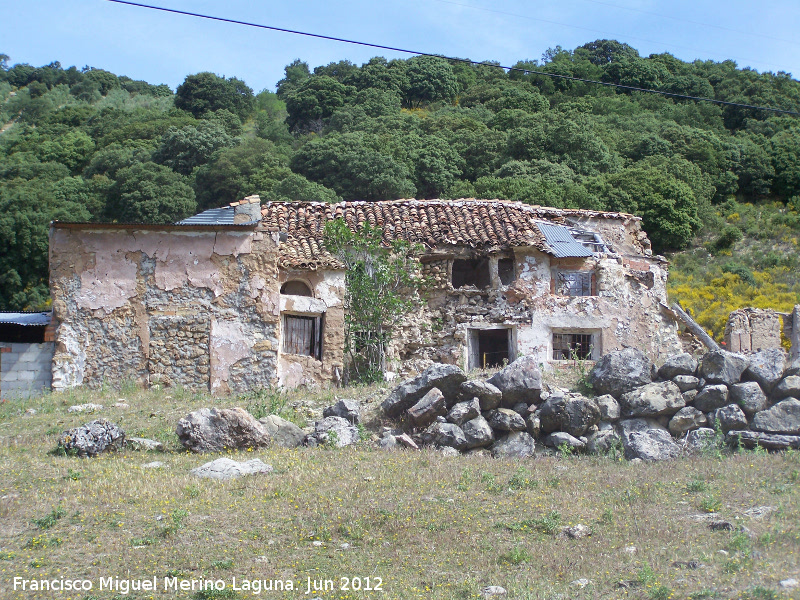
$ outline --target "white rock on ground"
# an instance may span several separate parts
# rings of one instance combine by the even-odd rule
[[[190,471],[191,474],[201,478],[209,478],[221,480],[225,480],[234,479],[242,476],[254,474],[268,473],[273,471],[273,467],[264,463],[258,459],[254,459],[244,462],[238,462],[228,458],[223,457],[207,463]]]

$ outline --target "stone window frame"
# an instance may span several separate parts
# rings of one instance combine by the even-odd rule
[[[323,355],[324,325],[324,314],[307,314],[284,312],[281,316],[281,350],[282,354],[293,356],[306,356],[322,362]],[[302,335],[308,335],[308,352],[296,352],[297,344],[291,341],[292,331],[298,332]]]
[[[555,328],[551,331],[550,342],[550,350],[549,354],[551,362],[569,362],[575,360],[596,360],[601,354],[601,331],[598,329],[582,328]],[[587,337],[589,342],[589,347],[580,351],[573,355],[571,351],[565,356],[563,352],[572,346],[570,342],[574,343],[578,342],[582,343],[586,341]],[[561,352],[560,357],[556,357],[556,352]],[[569,340],[570,336],[574,339]],[[567,345],[565,348],[565,341]]]

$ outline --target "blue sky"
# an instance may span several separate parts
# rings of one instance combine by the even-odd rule
[[[290,2],[227,0],[146,0],[142,3],[420,51],[481,60],[495,60],[506,66],[523,59],[538,59],[546,49],[558,45],[570,49],[599,38],[614,38],[636,47],[642,55],[667,51],[683,60],[735,60],[740,67],[748,66],[761,71],[787,71],[800,77],[800,3],[795,0],[662,1],[656,0],[560,0],[551,3],[515,0],[383,0],[375,3],[362,0],[297,0]],[[65,67],[88,65],[157,84],[165,83],[174,89],[187,74],[208,71],[245,80],[256,92],[273,88],[283,74],[283,67],[298,57],[314,66],[345,59],[360,65],[374,55],[407,56],[367,48],[120,5],[101,0],[0,0],[0,52],[9,55],[11,64],[25,61],[38,67],[58,59]]]

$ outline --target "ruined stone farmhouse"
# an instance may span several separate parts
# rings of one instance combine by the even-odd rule
[[[456,364],[465,369],[498,365],[531,354],[544,365],[577,359],[591,359],[627,345],[641,349],[654,360],[680,350],[676,324],[666,304],[667,261],[653,255],[639,218],[628,214],[540,207],[500,200],[409,200],[340,203],[268,202],[252,197],[226,207],[210,210],[173,225],[53,223],[50,235],[50,263],[56,343],[53,365],[53,388],[126,382],[207,388],[216,393],[270,386],[297,387],[339,383],[343,373],[345,271],[340,262],[323,248],[323,227],[329,220],[341,218],[354,230],[367,222],[382,229],[385,241],[400,239],[424,246],[421,266],[427,282],[422,306],[405,320],[388,349],[389,368],[403,373],[420,369],[433,362]]]

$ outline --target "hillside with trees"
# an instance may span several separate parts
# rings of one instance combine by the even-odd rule
[[[47,235],[50,220],[166,223],[258,193],[264,198],[325,201],[471,197],[511,199],[541,205],[622,211],[640,215],[657,251],[673,259],[671,293],[719,337],[728,310],[749,304],[784,309],[800,301],[798,233],[800,229],[800,120],[791,115],[670,97],[504,69],[493,63],[471,64],[432,56],[389,61],[379,56],[360,66],[344,61],[312,69],[300,59],[287,66],[276,91],[255,92],[243,81],[207,73],[190,74],[176,90],[87,67],[8,65],[9,57],[0,54],[0,310],[36,309],[48,304]],[[788,74],[739,69],[733,61],[681,61],[667,53],[642,57],[632,46],[600,39],[570,51],[559,47],[547,51],[540,60],[520,60],[516,68],[800,112],[800,83]]]

